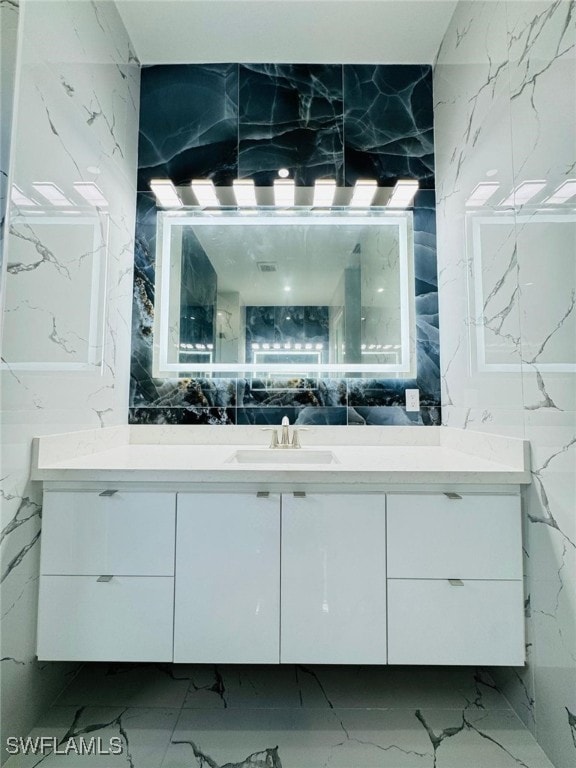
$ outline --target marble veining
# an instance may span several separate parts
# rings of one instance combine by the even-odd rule
[[[430,66],[224,64],[144,67],[142,74],[137,224],[136,230],[130,409],[130,422],[152,424],[275,424],[285,415],[297,423],[430,425],[440,423],[440,386],[433,146],[432,83]],[[159,174],[181,184],[193,178],[210,177],[222,185],[237,177],[253,177],[257,184],[271,185],[280,167],[286,167],[298,185],[312,185],[316,178],[333,177],[340,183],[352,184],[359,176],[377,178],[381,184],[392,184],[398,176],[419,178],[422,188],[414,206],[414,237],[417,380],[383,379],[375,386],[372,379],[350,378],[310,379],[303,376],[282,386],[280,381],[270,381],[264,389],[257,381],[240,379],[153,379],[152,362],[156,233],[154,200],[148,189],[148,181]],[[246,342],[264,340],[270,323],[269,308],[251,308]],[[405,412],[405,387],[419,387],[422,409],[417,415]],[[299,329],[274,321],[275,332],[281,339],[298,337]],[[323,342],[327,323],[317,311],[316,339]],[[365,397],[359,394],[365,387],[371,391]],[[199,113],[198,103],[207,107]]]
[[[294,766],[356,768],[475,768],[482,766],[493,768],[551,768],[552,764],[517,718],[486,670],[421,668],[278,666],[272,667],[146,664],[88,664],[42,717],[30,736],[53,734],[61,751],[84,737],[95,736],[105,748],[114,737],[122,747],[122,754],[85,758],[100,766],[133,765],[142,768],[242,768]],[[25,768],[37,764],[38,757],[12,756],[6,768]],[[42,765],[64,767],[71,758],[48,754],[41,761]]]
[[[343,67],[339,65],[275,64],[248,64],[239,66],[239,154],[238,161],[240,177],[253,177],[258,184],[271,184],[277,176],[278,168],[286,167],[298,185],[311,186],[316,178],[329,177],[342,181],[344,156],[343,89],[342,85]]]
[[[558,768],[570,768],[576,761],[573,714],[576,706],[576,623],[572,597],[576,584],[576,530],[573,511],[576,488],[576,405],[574,379],[574,320],[576,283],[573,266],[574,198],[552,206],[545,201],[564,182],[575,177],[576,159],[574,140],[576,28],[573,3],[561,1],[460,3],[442,44],[434,74],[438,217],[442,409],[443,424],[520,436],[532,441],[532,484],[525,497],[525,567],[528,664],[525,669],[501,671],[495,676],[513,707]],[[465,203],[478,183],[488,181],[501,185],[487,203],[472,210]],[[524,203],[515,195],[505,207],[501,203],[522,183],[539,179],[546,185],[541,194]],[[471,233],[480,240],[480,256],[474,245]],[[484,343],[485,365],[478,352]]]
[[[75,665],[37,663],[35,647],[41,518],[41,492],[30,481],[30,450],[33,436],[55,431],[97,428],[125,421],[128,377],[125,364],[130,348],[130,309],[134,239],[134,209],[139,81],[139,65],[115,6],[108,2],[45,1],[27,4],[19,16],[18,85],[12,137],[11,182],[37,204],[32,208],[8,204],[5,243],[2,385],[2,477],[0,481],[2,646],[0,657],[2,681],[2,736],[26,734],[39,714],[75,673]],[[17,13],[18,2],[0,2],[2,34],[2,167],[4,173],[5,123],[5,57],[17,50],[6,44],[7,17]],[[70,198],[69,215],[43,201],[32,185],[40,181],[54,183]],[[95,182],[109,203],[106,209],[88,206],[73,187],[76,182]]]

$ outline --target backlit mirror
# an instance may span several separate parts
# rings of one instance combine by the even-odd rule
[[[160,377],[227,375],[351,376],[410,377],[414,371],[414,297],[412,212],[376,211],[357,213],[347,211],[233,211],[193,212],[186,210],[158,213],[155,334],[154,375]]]

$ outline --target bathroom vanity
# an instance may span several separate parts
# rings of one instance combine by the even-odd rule
[[[266,449],[258,428],[152,427],[115,428],[41,438],[36,441],[34,479],[44,482],[44,498],[37,656],[45,660],[173,661],[177,663],[262,663],[523,665],[524,629],[520,487],[529,482],[527,442],[445,428],[316,428],[308,431],[304,449]]]

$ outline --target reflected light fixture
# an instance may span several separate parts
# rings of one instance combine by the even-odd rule
[[[546,187],[547,181],[526,181],[517,186],[509,196],[500,203],[501,206],[514,206],[523,205],[537,195],[540,191]]]
[[[396,184],[390,198],[387,203],[387,207],[398,208],[406,208],[410,206],[413,200],[415,195],[419,188],[419,184],[417,180],[399,180]]]
[[[191,185],[192,189],[197,199],[198,203],[201,207],[218,207],[220,203],[216,195],[214,185],[212,181],[208,179],[202,180],[192,180]]]
[[[500,188],[500,184],[497,182],[479,182],[472,191],[465,204],[467,207],[484,205],[493,194]]]
[[[73,185],[78,194],[82,196],[87,202],[96,207],[108,207],[108,202],[100,189],[94,182],[78,182]]]
[[[150,183],[150,187],[156,198],[158,204],[165,208],[180,208],[183,204],[179,196],[173,183],[169,180],[163,179],[153,180]]]
[[[256,207],[257,204],[256,199],[255,188],[253,180],[249,179],[237,179],[233,181],[233,187],[238,207]]]
[[[332,179],[320,179],[315,181],[314,190],[313,207],[332,207],[336,190],[336,181]]]
[[[295,185],[293,180],[289,179],[280,179],[274,181],[274,193],[275,205],[278,207],[290,207],[294,206],[294,199]]]
[[[74,207],[72,202],[65,196],[61,189],[54,184],[49,182],[38,182],[32,184],[33,188],[47,200],[52,204],[56,206],[67,207]]]
[[[377,184],[375,180],[358,180],[355,185],[353,195],[349,205],[352,207],[369,207],[371,204],[377,189]]]
[[[568,179],[556,189],[552,195],[543,201],[544,204],[560,204],[565,202],[576,195],[576,179]]]
[[[11,192],[11,201],[14,205],[18,206],[27,207],[37,207],[38,204],[33,200],[25,195],[21,189],[17,185],[12,185]]]

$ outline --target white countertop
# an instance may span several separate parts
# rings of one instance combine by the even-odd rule
[[[245,449],[269,451],[265,446],[268,436],[257,427],[199,426],[121,426],[41,437],[35,440],[32,479],[49,482],[116,483],[133,482],[191,484],[259,485],[366,485],[372,487],[401,484],[452,485],[467,484],[526,484],[530,482],[529,461],[529,443],[520,439],[444,427],[312,427],[300,438],[305,444],[300,454],[324,449],[333,452],[337,462],[328,464],[284,463],[283,458],[287,451],[278,450],[278,463],[237,463],[232,460],[236,451]]]

